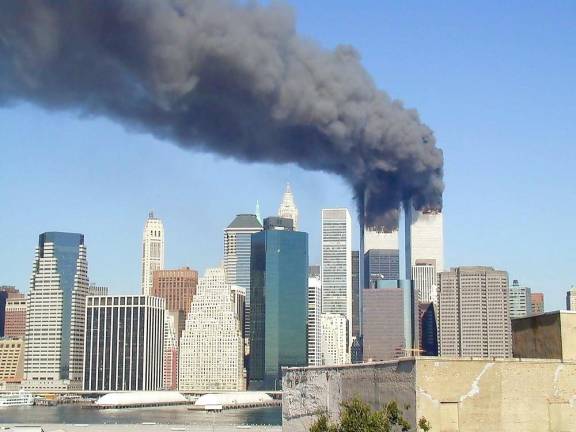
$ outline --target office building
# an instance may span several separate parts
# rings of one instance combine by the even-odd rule
[[[444,267],[443,223],[443,215],[441,212],[431,211],[419,212],[421,211],[412,211],[411,240],[411,255],[412,265],[414,266],[417,260],[433,260],[436,273],[443,271]]]
[[[363,316],[364,320],[363,333],[363,361],[380,361],[389,360],[403,356],[405,351],[404,317],[404,291],[396,286],[397,281],[393,281],[390,285],[364,289]]]
[[[85,302],[88,291],[88,280],[86,250],[83,234],[57,232],[47,232],[40,235],[31,277],[28,298],[25,341],[26,345],[24,370],[25,378],[24,387],[31,389],[74,389],[80,387],[82,379],[85,313]]]
[[[252,234],[262,231],[262,225],[256,215],[248,214],[239,214],[235,218],[224,231],[224,266],[227,282],[232,285],[242,287],[246,293],[246,314],[245,327],[243,331],[243,335],[247,340],[249,337],[250,293],[250,270],[251,248],[251,238]]]
[[[163,386],[163,369],[165,302],[162,298],[140,295],[122,295],[116,296],[88,297],[86,303],[86,317],[84,357],[83,389],[93,391],[117,391],[160,390]]]
[[[245,390],[245,383],[243,362],[244,346],[242,335],[241,323],[237,316],[234,294],[226,278],[224,268],[210,268],[199,280],[197,293],[194,297],[191,309],[186,321],[186,327],[180,340],[179,381],[180,391],[214,392]]]
[[[296,232],[299,228],[299,213],[295,203],[293,194],[289,183],[287,183],[285,191],[278,212],[278,216],[282,218],[291,219],[293,222],[293,227]]]
[[[22,338],[16,338],[4,337],[0,339],[0,383],[8,381],[21,381],[23,376],[24,350],[24,343]]]
[[[420,337],[420,354],[426,356],[438,356],[438,345],[437,328],[436,315],[434,303],[430,302],[428,303],[419,303],[418,307],[419,309]]]
[[[192,300],[196,292],[198,281],[198,272],[185,266],[184,268],[169,270],[158,270],[153,272],[153,283],[152,292],[153,296],[164,298],[166,302],[166,309],[171,312],[174,320],[177,337],[179,339],[185,326],[186,317],[190,310]]]
[[[544,313],[544,294],[542,293],[531,293],[531,300],[532,314],[540,314]]]
[[[108,287],[94,284],[91,283],[89,286],[89,296],[107,296],[108,294]]]
[[[323,313],[321,316],[321,339],[322,365],[341,365],[350,363],[350,355],[346,348],[348,345],[348,323],[344,315],[339,314]]]
[[[153,212],[150,212],[143,231],[142,266],[142,294],[151,296],[153,287],[153,271],[164,270],[164,250],[165,246],[163,222],[159,218],[155,217]]]
[[[310,265],[309,268],[309,277],[316,277],[320,278],[321,276],[320,265]]]
[[[321,257],[322,308],[322,313],[339,314],[346,318],[349,327],[346,340],[348,344],[345,348],[348,354],[348,362],[350,362],[350,347],[352,340],[352,286],[351,219],[349,211],[343,207],[339,209],[322,209]]]
[[[357,339],[360,335],[361,305],[361,296],[359,280],[360,276],[360,272],[359,251],[352,251],[352,256],[351,260],[352,264],[352,337]]]
[[[421,303],[427,303],[436,302],[437,282],[437,277],[435,261],[433,260],[416,260],[414,265],[412,267],[412,279],[414,282],[415,290],[417,294],[418,301]]]
[[[171,313],[173,312],[165,311],[164,332],[163,365],[163,389],[168,390],[178,390],[178,363],[179,359],[178,340],[175,316],[177,312]]]
[[[509,311],[510,319],[525,317],[532,314],[531,290],[529,287],[521,286],[520,285],[518,280],[514,280],[509,289]]]
[[[308,356],[308,365],[313,366],[317,366],[322,364],[321,335],[321,283],[319,275],[318,276],[308,278],[308,301],[307,334]]]
[[[9,300],[13,298],[20,298],[25,297],[13,286],[5,286],[0,286],[0,337],[9,336],[5,334],[6,316],[6,308]]]
[[[400,266],[399,249],[370,249],[364,255],[364,268],[367,284],[364,288],[368,288],[373,287],[378,280],[400,280]]]
[[[572,286],[570,290],[566,292],[566,306],[567,310],[574,311],[576,311],[576,286]]]
[[[25,297],[20,298],[16,297],[7,299],[7,302],[5,312],[5,323],[4,334],[6,337],[19,338],[24,338],[26,330],[26,322],[27,300]]]
[[[254,389],[277,389],[281,387],[281,366],[307,366],[307,344],[308,276],[308,233],[285,230],[287,224],[282,221],[276,225],[271,219],[265,219],[264,224],[268,229],[252,235],[251,276],[251,298],[250,350],[249,368],[250,386]]]
[[[509,314],[508,285],[508,272],[495,270],[490,267],[479,267],[461,267],[453,268],[449,271],[439,273],[438,281],[439,331],[439,354],[443,356],[484,357],[508,357],[512,356],[511,337],[511,324]]]

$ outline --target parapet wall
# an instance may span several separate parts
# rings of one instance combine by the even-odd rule
[[[414,360],[408,359],[401,361],[383,362],[354,365],[327,367],[293,368],[284,370],[283,379],[283,430],[293,432],[307,432],[310,426],[320,413],[327,412],[333,420],[338,419],[340,412],[340,404],[355,397],[362,399],[376,409],[382,409],[390,400],[395,400],[401,408],[407,408],[404,415],[413,425],[415,421],[415,410],[416,402],[415,381],[416,377]]]
[[[520,359],[489,359],[418,357],[391,362],[371,363],[339,367],[322,367],[284,370],[283,389],[283,430],[287,432],[307,432],[319,412],[328,412],[333,421],[339,417],[341,403],[356,396],[378,409],[394,399],[402,409],[406,407],[405,416],[415,429],[416,420],[425,417],[430,423],[434,432],[576,432],[576,363],[557,360]]]

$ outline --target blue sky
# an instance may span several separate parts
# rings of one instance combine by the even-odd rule
[[[433,128],[446,161],[445,224],[446,265],[489,265],[509,271],[510,277],[545,293],[547,309],[563,308],[565,291],[576,282],[574,220],[576,212],[576,5],[573,1],[423,2],[298,0],[289,2],[295,7],[300,31],[329,49],[340,43],[355,45],[378,86],[418,110],[423,120]],[[14,284],[26,291],[38,233],[50,230],[78,231],[86,234],[91,281],[110,286],[113,292],[127,293],[139,291],[141,235],[147,213],[152,207],[164,221],[166,230],[166,261],[168,268],[186,265],[202,271],[222,260],[223,229],[238,212],[252,212],[259,198],[264,216],[276,213],[285,182],[291,181],[300,213],[302,229],[310,233],[310,261],[318,263],[321,207],[354,206],[348,188],[338,177],[304,171],[292,166],[251,165],[188,151],[102,119],[59,112],[49,113],[26,104],[0,108],[0,284]]]

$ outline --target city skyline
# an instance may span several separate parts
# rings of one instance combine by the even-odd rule
[[[299,29],[329,48],[346,41],[356,46],[378,85],[403,98],[408,107],[417,107],[423,119],[432,126],[446,157],[445,230],[445,268],[471,264],[494,265],[546,295],[548,309],[559,309],[564,303],[564,293],[575,281],[569,270],[574,248],[568,236],[554,236],[548,221],[567,227],[574,210],[574,173],[570,166],[575,150],[571,144],[574,108],[564,89],[573,75],[574,59],[561,54],[573,38],[573,9],[536,5],[529,10],[509,3],[505,9],[522,12],[505,14],[493,5],[479,11],[469,5],[458,5],[458,13],[475,15],[474,26],[466,28],[467,39],[454,43],[447,31],[462,31],[463,22],[445,9],[424,5],[414,14],[399,5],[383,5],[368,1],[362,6],[372,12],[349,15],[345,6],[331,5],[322,1],[311,4],[295,0]],[[1,109],[0,122],[6,151],[0,163],[1,173],[0,200],[13,211],[2,214],[3,241],[16,247],[0,252],[0,261],[9,263],[0,283],[13,284],[25,292],[36,234],[49,230],[83,232],[91,245],[92,280],[121,293],[137,293],[139,269],[133,258],[139,256],[141,229],[134,224],[152,207],[167,221],[167,262],[171,268],[188,265],[201,271],[219,259],[219,243],[211,244],[235,213],[252,212],[258,198],[264,216],[275,214],[283,185],[289,181],[298,198],[303,231],[310,233],[311,262],[319,262],[319,225],[316,217],[321,208],[340,207],[354,208],[351,191],[341,180],[326,174],[305,172],[290,165],[245,164],[200,153],[187,152],[143,134],[135,134],[107,120],[88,116],[80,119],[69,113],[48,113],[25,104]],[[527,237],[551,253],[537,260],[528,251]],[[35,193],[38,183],[49,183],[52,190],[48,198]],[[34,212],[26,212],[27,197],[34,195],[39,204]],[[554,80],[541,80],[551,64],[558,65]],[[546,206],[531,197],[544,196],[558,206]],[[520,173],[545,170],[538,179]],[[52,169],[40,172],[37,168],[39,160]],[[470,206],[472,196],[489,198]],[[202,250],[191,250],[193,244],[203,244]],[[473,62],[463,52],[475,52]],[[162,166],[162,176],[150,174]],[[210,201],[214,196],[227,196],[224,200]],[[488,25],[495,26],[489,36],[485,31]],[[359,235],[354,221],[354,243]],[[488,163],[493,175],[484,175]],[[382,16],[387,17],[385,24],[375,20]],[[475,249],[465,246],[475,240]],[[375,40],[388,40],[384,46]],[[532,62],[536,55],[543,61]],[[519,80],[516,71],[524,71]],[[349,29],[343,37],[341,28]]]

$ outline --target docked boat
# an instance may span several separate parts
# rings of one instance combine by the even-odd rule
[[[19,392],[0,395],[0,407],[21,406],[29,406],[34,404],[34,399],[32,394],[24,391]]]

